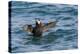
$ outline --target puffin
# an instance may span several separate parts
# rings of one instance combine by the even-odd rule
[[[34,28],[31,24],[23,26],[23,29],[27,32],[29,32],[33,34],[33,36],[39,37],[42,36],[43,32],[45,32],[49,30],[51,28],[55,27],[57,22],[58,21],[51,22],[45,23],[47,24],[43,23],[42,22],[39,18],[35,20],[35,24]]]

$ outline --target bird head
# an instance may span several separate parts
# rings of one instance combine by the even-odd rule
[[[42,23],[41,22],[39,18],[35,18],[36,23],[38,24]]]

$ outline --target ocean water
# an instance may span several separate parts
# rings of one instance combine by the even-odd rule
[[[11,12],[11,27],[10,25],[11,29],[11,42],[10,40],[11,45],[9,46],[11,49],[10,48],[11,52],[16,53],[29,52],[33,52],[48,51],[62,50],[77,49],[78,47],[78,32],[77,27],[78,22],[77,18],[78,14],[78,7],[77,5],[63,4],[51,4],[43,3],[29,2],[15,1],[11,3],[11,8],[10,6]],[[43,23],[48,23],[48,21],[51,21],[58,20],[57,25],[53,28],[52,28],[48,31],[43,33],[42,37],[40,38],[35,37],[31,36],[27,31],[26,33],[23,29],[23,26],[26,24],[30,24],[34,25],[35,23],[35,18],[40,18]]]

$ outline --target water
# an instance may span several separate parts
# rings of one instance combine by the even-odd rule
[[[75,5],[61,4],[49,4],[37,3],[33,2],[35,3],[29,2],[18,2],[20,1],[16,2],[14,2],[16,1],[12,2],[11,11],[11,46],[10,46],[12,50],[11,51],[15,53],[26,52],[30,52],[45,51],[61,50],[74,49],[78,48],[77,47],[77,41],[78,37],[77,30],[78,32],[77,27],[77,20],[78,22],[77,18],[78,14],[77,15],[77,11],[78,13],[77,8],[79,6]],[[35,37],[31,36],[28,32],[23,31],[22,27],[26,24],[35,24],[35,23],[34,19],[36,18],[40,18],[42,22],[47,23],[49,21],[59,20],[58,21],[58,22],[55,28],[51,28],[48,32],[43,33],[42,37],[40,38]]]

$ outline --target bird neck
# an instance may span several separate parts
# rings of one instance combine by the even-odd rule
[[[36,23],[36,27],[40,27],[38,28],[42,27],[42,23],[39,23],[41,24]]]

